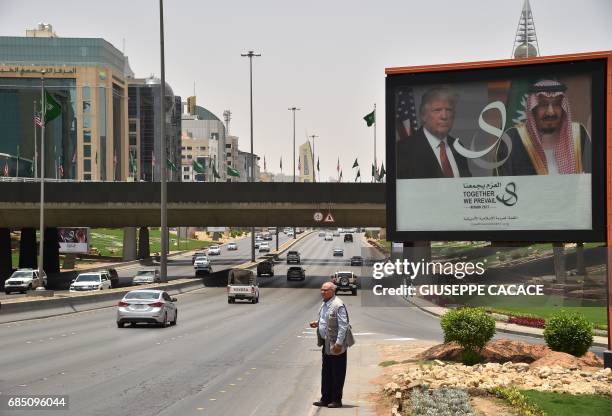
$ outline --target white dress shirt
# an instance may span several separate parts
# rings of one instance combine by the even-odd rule
[[[448,141],[446,137],[442,140],[439,139],[431,133],[425,128],[422,129],[434,153],[441,168],[442,168],[440,153],[440,142],[443,141],[445,142],[446,152],[452,171],[454,177],[460,177],[459,169],[454,158],[453,152],[450,148]]]

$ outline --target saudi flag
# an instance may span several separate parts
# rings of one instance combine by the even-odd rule
[[[357,158],[356,158],[352,167],[353,168],[357,167],[359,166]]]
[[[519,79],[517,80],[513,80],[510,88],[508,92],[508,96],[506,105],[507,113],[507,117],[506,126],[504,126],[504,131],[520,123],[524,123],[526,120],[526,103],[529,85],[530,85],[530,81],[525,79]]]
[[[319,158],[317,158],[317,171],[320,171],[319,160]]]
[[[61,113],[61,107],[57,101],[45,90],[45,106],[44,111],[45,109],[44,119],[45,123],[46,123],[58,117]]]
[[[136,160],[134,155],[131,151],[129,154],[130,169],[132,173],[133,177],[134,175],[135,177],[137,170]]]
[[[363,117],[363,118],[366,122],[368,127],[372,126],[375,122],[375,110]]]
[[[384,167],[384,163],[382,163],[381,166],[381,168],[379,176],[379,180],[382,180],[386,173],[386,171]]]
[[[360,170],[359,168],[357,174],[355,178],[355,183],[359,177],[360,179],[361,173],[360,175]]]
[[[219,174],[216,169],[216,165],[211,163],[212,164],[213,176],[214,178],[219,179],[221,178]]]
[[[169,159],[167,159],[167,168],[171,170],[172,171],[177,172],[178,170],[177,166]]]
[[[192,165],[193,170],[197,173],[202,174],[206,173],[205,172],[205,169],[203,165],[197,161],[195,160],[193,160]]]
[[[240,177],[240,175],[239,171],[229,166],[227,168],[227,175],[229,176],[236,177]]]

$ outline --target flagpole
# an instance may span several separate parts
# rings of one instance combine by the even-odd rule
[[[17,145],[17,164],[16,177],[19,178],[19,168],[20,150],[19,145]]]
[[[374,157],[375,175],[377,170],[377,165],[376,138],[376,103],[374,103],[374,126],[373,124],[374,130]]]
[[[34,155],[33,159],[34,167],[34,178],[38,178],[37,165],[37,136],[37,125],[35,121],[34,123]],[[36,104],[37,104],[36,100],[34,100],[34,117],[36,117]]]
[[[42,275],[43,271],[44,249],[44,179],[45,175],[44,156],[45,147],[44,149],[45,123],[46,107],[44,93],[44,79],[45,71],[44,68],[41,72],[41,97],[42,115],[41,138],[41,153],[40,186],[40,219],[39,230],[40,234],[39,243],[39,260],[38,267],[39,275]]]

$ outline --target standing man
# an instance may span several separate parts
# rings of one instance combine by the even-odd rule
[[[321,288],[321,295],[323,302],[319,310],[318,320],[310,322],[310,328],[317,328],[317,345],[322,347],[321,399],[312,404],[316,406],[334,408],[342,407],[342,397],[347,365],[347,348],[355,343],[349,330],[348,312],[342,300],[335,295],[336,285],[331,282],[325,282]]]
[[[413,136],[400,140],[397,144],[397,179],[451,178],[467,177],[471,176],[468,167],[467,159],[459,154],[454,148],[455,138],[448,135],[453,126],[457,97],[448,87],[434,87],[424,93],[420,105],[420,117],[423,125]]]
[[[572,120],[569,100],[566,94],[567,86],[555,80],[542,80],[532,85],[529,89],[526,106],[526,122],[518,124],[506,131],[512,142],[512,150],[508,156],[508,147],[500,144],[497,154],[497,161],[507,160],[497,171],[499,176],[544,175],[572,174],[591,173],[591,140],[584,126]]]

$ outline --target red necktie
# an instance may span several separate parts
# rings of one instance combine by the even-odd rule
[[[440,141],[440,158],[441,166],[444,177],[454,177],[453,171],[446,152],[446,144],[444,141]]]

